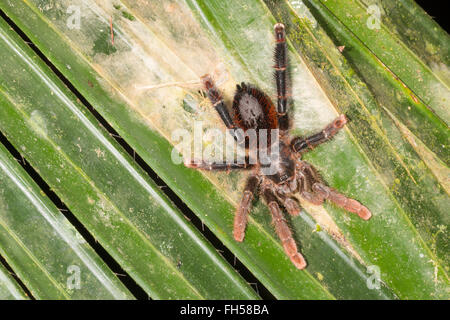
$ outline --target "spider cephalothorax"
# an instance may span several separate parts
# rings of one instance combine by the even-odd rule
[[[185,164],[193,168],[208,170],[248,169],[252,171],[246,182],[241,202],[235,214],[234,227],[234,239],[243,242],[247,219],[257,189],[266,202],[270,210],[275,228],[286,253],[297,268],[302,269],[307,265],[303,257],[299,252],[291,232],[282,213],[282,207],[293,216],[300,214],[300,207],[298,203],[292,196],[297,193],[306,200],[317,205],[322,204],[326,199],[366,220],[371,217],[370,211],[356,200],[348,198],[335,190],[325,185],[317,171],[306,161],[301,160],[301,155],[320,144],[329,140],[346,124],[347,120],[345,116],[341,115],[320,132],[306,138],[297,137],[291,138],[288,131],[289,121],[287,112],[286,81],[286,71],[287,63],[284,24],[278,23],[274,26],[276,43],[275,52],[275,76],[278,94],[276,107],[267,95],[250,84],[243,83],[237,86],[232,109],[234,117],[231,117],[222,99],[221,95],[208,74],[202,77],[203,84],[210,100],[226,126],[234,136],[239,143],[247,147],[247,151],[260,148],[260,139],[255,147],[249,146],[246,133],[253,129],[259,132],[266,130],[264,145],[269,149],[274,148],[275,142],[270,139],[272,130],[278,134],[277,157],[270,165],[272,170],[267,174],[259,158],[255,159],[247,155],[245,164],[229,163],[212,163],[192,161]]]

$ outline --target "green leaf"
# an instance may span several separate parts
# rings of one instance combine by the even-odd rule
[[[29,299],[25,293],[22,289],[1,263],[0,265],[0,300],[22,300]]]
[[[331,1],[323,2],[314,0],[305,2],[311,9],[313,14],[335,40],[336,46],[345,46],[343,53],[361,75],[365,82],[373,92],[381,107],[388,110],[391,114],[397,118],[433,152],[448,166],[450,162],[448,147],[448,142],[450,138],[448,127],[450,116],[447,106],[450,93],[449,86],[450,80],[444,79],[446,64],[435,62],[429,65],[413,52],[410,47],[406,44],[381,21],[371,28],[368,27],[377,16],[369,13],[377,9],[380,13],[380,17],[384,17],[384,11],[391,12],[390,5],[384,10],[381,4],[373,4],[370,8],[365,8],[360,1],[351,1],[350,6],[341,2]],[[416,22],[417,30],[427,30],[419,21],[424,20],[410,19]],[[450,41],[447,35],[440,41],[444,43],[438,49],[449,45]],[[431,37],[425,37],[425,42]]]
[[[404,45],[414,52],[419,59],[435,73],[438,67],[442,67],[444,72],[445,66],[450,64],[450,37],[448,33],[417,4],[412,0],[391,1],[387,0],[381,0],[379,3],[382,9],[381,20],[387,30],[394,34]],[[449,81],[448,74],[439,72],[435,75],[448,85]],[[372,0],[361,0],[361,3],[367,6],[376,3]]]
[[[11,142],[26,158],[64,202],[72,212],[134,280],[153,298],[258,298],[251,288],[191,225],[158,188],[108,134],[80,104],[73,95],[50,70],[2,20],[0,24],[0,106],[0,128]],[[60,288],[55,288],[58,292],[48,293],[53,298],[70,297]],[[53,257],[50,261],[32,261],[37,265],[45,263],[58,264],[57,253],[52,251]],[[40,278],[39,285],[51,287],[51,282]],[[92,288],[86,296],[97,294]],[[7,240],[14,241],[15,235],[10,235]],[[21,260],[9,261],[13,266]],[[29,231],[30,236],[39,236]],[[40,250],[48,250],[44,245]]]
[[[384,14],[384,4],[371,1],[351,0],[344,4],[340,1],[333,0],[325,1],[315,0],[311,2],[321,3],[329,9],[339,20],[343,24],[363,42],[372,53],[376,56],[413,91],[415,95],[448,124],[450,123],[450,114],[447,107],[450,94],[450,78],[441,76],[442,72],[441,68],[448,68],[448,66],[428,65],[417,56],[405,43],[401,42],[398,36],[381,21],[370,21],[376,18],[375,10],[379,10],[379,18]],[[449,49],[450,37],[441,30],[435,32],[444,35],[441,41],[444,45],[443,49]],[[411,1],[409,4],[402,3],[404,7],[414,9]],[[417,29],[425,29],[423,24],[417,23]],[[427,43],[428,37],[421,39]],[[434,45],[425,43],[425,47]],[[390,12],[389,5],[386,9]]]
[[[130,40],[138,41],[140,37],[148,36],[144,25],[142,33],[125,33],[119,26],[119,22],[136,24],[140,21],[114,20],[115,44],[116,48],[122,48],[117,55],[130,54],[132,49],[136,51],[126,60],[111,61],[102,53],[95,54],[90,49],[94,47],[99,35],[108,21],[108,15],[92,2],[84,14],[88,14],[80,30],[75,32],[66,28],[65,20],[60,22],[58,32],[47,26],[54,19],[46,19],[38,8],[24,4],[3,8],[14,19],[11,9],[16,14],[35,15],[35,19],[15,19],[24,30],[31,31],[20,23],[24,21],[38,23],[40,34],[47,34],[48,37],[37,38],[29,33],[32,38],[89,101],[114,127],[180,196],[196,213],[201,213],[202,220],[233,252],[278,297],[283,298],[325,299],[334,297],[308,273],[298,272],[286,257],[276,237],[269,226],[266,230],[259,224],[251,225],[247,232],[247,241],[243,244],[238,244],[230,237],[234,208],[221,190],[217,190],[202,174],[173,163],[170,159],[173,146],[164,139],[169,129],[160,127],[173,118],[186,115],[168,112],[174,107],[181,111],[180,102],[186,97],[192,95],[174,88],[168,89],[170,101],[162,103],[154,98],[150,101],[143,95],[144,101],[140,102],[133,95],[134,88],[139,79],[160,79],[169,75],[162,68],[173,69],[177,61],[168,61],[163,65],[150,62],[171,53],[161,43],[154,44],[160,53],[150,58],[142,46],[130,47]],[[68,7],[61,7],[57,10],[42,10],[51,17],[63,15]],[[73,42],[69,41],[69,37],[61,37],[62,30],[71,35]],[[155,68],[150,73],[143,67],[147,63]],[[150,122],[151,117],[164,117],[161,121]],[[179,66],[179,73],[186,72],[186,66]],[[110,66],[106,68],[97,64],[102,61]],[[211,285],[218,285],[218,279],[210,280]],[[204,277],[206,273],[197,271],[198,277]],[[86,49],[77,46],[88,42]],[[130,72],[140,78],[131,79]],[[151,43],[150,38],[145,38],[145,43]],[[137,17],[136,11],[127,10]],[[159,6],[157,2],[150,4],[155,7]],[[77,36],[86,39],[79,42]],[[117,14],[111,6],[112,14]],[[176,106],[170,106],[173,100]],[[186,123],[182,127],[190,128]],[[148,127],[153,122],[155,127]],[[222,292],[216,293],[223,297]],[[59,59],[53,59],[56,54]],[[54,39],[60,39],[58,43]],[[66,62],[64,57],[69,58]]]
[[[370,93],[345,60],[323,57],[324,52],[336,57],[341,56],[325,33],[319,41],[313,39],[303,48],[296,37],[296,32],[308,33],[308,20],[299,17],[286,1],[275,2],[277,9],[268,1],[164,1],[150,1],[135,3],[131,1],[70,1],[71,5],[82,7],[82,17],[79,30],[67,27],[69,1],[47,3],[38,0],[2,5],[3,9],[77,89],[219,238],[277,298],[294,299],[329,299],[448,298],[448,277],[437,255],[445,251],[446,230],[434,236],[441,242],[427,242],[428,226],[440,220],[448,202],[429,163],[412,171],[413,164],[422,163],[399,128],[403,123],[402,117],[396,123],[384,110],[381,120],[371,114],[378,107]],[[359,200],[370,208],[375,216],[367,223],[331,205],[316,207],[303,202],[306,212],[290,221],[297,241],[308,262],[306,271],[297,271],[285,255],[272,228],[267,208],[260,201],[252,212],[244,243],[236,243],[231,237],[234,209],[239,201],[246,174],[205,173],[188,169],[171,161],[173,145],[179,142],[172,134],[176,129],[187,129],[191,134],[195,120],[203,120],[203,129],[224,128],[213,109],[206,107],[204,97],[197,93],[198,88],[185,86],[217,68],[223,80],[220,85],[227,101],[231,100],[235,83],[251,81],[274,96],[271,62],[272,58],[274,16],[294,28],[289,33],[293,96],[292,113],[295,134],[309,134],[321,129],[340,112],[351,112],[352,123],[336,139],[310,153],[306,158],[319,169],[328,183],[344,193]],[[427,205],[426,210],[432,210],[431,222],[414,219],[416,211],[409,211],[416,205]],[[419,191],[436,191],[437,195],[431,199],[415,199]],[[382,282],[378,290],[369,284],[377,277],[372,272],[379,267]],[[323,77],[315,66],[313,53],[319,53],[319,67],[325,71]],[[132,15],[134,20],[123,18],[122,9]],[[114,29],[114,46],[111,42],[110,20]],[[425,181],[416,186],[412,180],[419,181],[423,173]],[[184,82],[182,87],[160,85]],[[333,62],[344,63],[344,69],[336,68]],[[340,87],[333,87],[333,80],[339,80]],[[401,185],[389,184],[399,178]],[[150,90],[141,87],[157,86]]]
[[[345,237],[361,256],[367,265],[378,265],[382,271],[383,279],[399,297],[408,298],[444,295],[448,279],[443,272],[440,279],[433,277],[440,267],[434,256],[418,234],[392,192],[387,186],[381,174],[393,164],[376,169],[368,156],[360,152],[363,145],[353,137],[359,131],[373,129],[367,134],[366,143],[371,137],[379,148],[383,139],[375,126],[357,114],[358,110],[350,103],[347,108],[337,109],[341,112],[352,111],[355,115],[348,116],[353,120],[361,119],[358,123],[349,126],[351,134],[345,139],[336,140],[331,144],[317,149],[306,157],[319,168],[329,183],[347,194],[354,195],[371,209],[374,214],[373,220],[366,224],[350,221],[339,211],[329,207],[329,210]],[[214,33],[226,47],[252,73],[245,76],[255,78],[256,83],[265,89],[265,79],[269,79],[268,71],[265,75],[263,59],[259,60],[258,52],[249,50],[249,41],[260,42],[268,38],[269,22],[262,26],[262,19],[253,20],[252,16],[264,17],[269,14],[262,9],[257,12],[258,2],[242,4],[231,2],[223,3],[196,1],[208,28],[222,31]],[[294,126],[299,118],[302,122],[302,134],[307,133],[311,124],[304,120],[312,113],[316,123],[335,110],[336,106],[346,101],[341,99],[333,105],[327,98],[336,99],[331,95],[324,99],[320,90],[313,90],[309,84],[316,81],[311,77],[307,80],[309,72],[313,72],[323,89],[323,82],[316,71],[298,65],[296,55],[291,55],[292,82],[294,103]],[[337,50],[331,46],[322,49],[316,41],[314,50],[328,52]],[[313,61],[324,69],[333,67],[328,60],[326,65]],[[405,265],[402,272],[390,269],[396,265]],[[410,261],[412,256],[429,257],[429,259]],[[352,88],[344,87],[339,90],[351,93]],[[259,74],[263,74],[263,82],[258,82]],[[430,259],[435,261],[436,269],[429,263]],[[435,282],[441,282],[441,289],[436,288]],[[225,21],[225,17],[234,17],[233,21]],[[282,7],[282,1],[276,1],[277,6]],[[246,39],[241,38],[246,31]],[[380,243],[390,243],[389,247]],[[316,130],[321,130],[319,125]]]
[[[35,298],[44,299],[128,299],[134,298],[123,285],[55,206],[42,192],[4,147],[0,144],[0,252]],[[9,291],[16,296],[18,291]],[[3,107],[3,101],[0,97]]]
[[[301,21],[291,29],[294,46],[298,48],[330,97],[334,100],[337,109],[348,114],[352,120],[350,126],[366,155],[381,174],[381,177],[421,235],[437,256],[446,266],[449,262],[448,239],[440,230],[449,224],[448,215],[449,208],[448,199],[448,184],[444,181],[449,169],[441,164],[434,164],[423,155],[427,152],[421,152],[418,140],[410,140],[412,135],[399,120],[392,115],[388,110],[381,108],[372,97],[366,87],[353,72],[345,58],[334,48],[334,52],[323,48],[324,44],[333,46],[324,31],[318,28],[313,28]],[[358,61],[362,64],[368,65],[371,61]],[[388,90],[393,92],[398,88],[393,86]],[[384,80],[389,84],[390,73]],[[324,65],[331,66],[326,68],[317,68]],[[313,10],[313,14],[319,14],[317,10]],[[346,92],[341,88],[350,88]],[[299,20],[294,17],[293,23]],[[352,52],[359,50],[355,47]],[[326,12],[324,8],[319,12]]]

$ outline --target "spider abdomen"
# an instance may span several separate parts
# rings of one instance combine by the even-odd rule
[[[277,115],[275,107],[273,103],[269,97],[261,91],[249,85],[242,83],[241,85],[237,85],[237,89],[234,98],[233,105],[234,117],[238,126],[245,131],[249,129],[274,129],[278,128]]]

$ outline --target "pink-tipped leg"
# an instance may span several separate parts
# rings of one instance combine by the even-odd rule
[[[322,131],[306,138],[297,137],[291,140],[291,146],[294,152],[304,153],[315,148],[317,146],[329,140],[338,133],[340,129],[342,129],[347,122],[347,118],[342,114],[331,123],[325,127]]]
[[[303,191],[302,193],[301,191],[301,196],[306,200],[311,203],[315,205],[320,205],[324,202],[324,198],[321,196],[320,195],[305,191]]]
[[[291,230],[289,228],[286,221],[282,215],[281,209],[276,202],[272,201],[268,206],[272,214],[273,224],[274,222],[276,232],[280,239],[282,243],[284,249],[286,253],[294,265],[299,269],[304,269],[306,266],[306,262],[304,258],[298,251],[297,246],[292,236]]]
[[[364,206],[356,200],[349,198],[333,189],[321,183],[315,183],[313,186],[313,190],[325,198],[331,201],[337,205],[350,212],[357,214],[361,218],[365,220],[369,220],[372,215],[368,208]]]
[[[320,205],[324,202],[324,198],[319,194],[307,191],[307,190],[311,190],[312,181],[318,181],[318,176],[312,167],[306,162],[303,161],[298,163],[299,167],[299,171],[297,173],[297,177],[299,188],[300,195],[306,200],[311,203],[315,205]]]
[[[245,235],[245,231],[247,223],[247,217],[251,207],[251,203],[253,198],[253,193],[249,191],[245,191],[239,207],[238,207],[234,218],[234,222],[233,235],[235,240],[241,242],[243,241]]]
[[[184,165],[189,168],[204,170],[209,171],[226,171],[240,169],[248,169],[252,167],[253,167],[253,165],[245,163],[241,164],[235,163],[222,163],[210,162],[191,160],[185,160]]]
[[[282,243],[285,252],[295,266],[299,269],[304,269],[307,265],[305,260],[303,256],[298,252],[297,246],[293,238],[292,233],[287,223],[282,214],[280,207],[274,194],[270,189],[264,189],[263,196],[269,208],[272,215],[272,220],[275,227],[276,232]]]
[[[347,123],[347,119],[345,115],[343,114],[342,114],[332,122],[331,126],[335,128],[335,129],[339,129],[343,128],[346,123]],[[335,132],[332,133],[335,134]]]
[[[244,189],[243,196],[241,200],[240,204],[236,211],[234,221],[233,235],[235,240],[241,242],[243,241],[245,235],[245,231],[247,223],[247,218],[252,206],[252,202],[255,193],[260,183],[261,179],[259,176],[253,175],[248,178]]]
[[[301,212],[301,208],[297,202],[297,201],[291,198],[287,198],[283,200],[283,203],[286,209],[291,216],[298,216],[300,213]]]

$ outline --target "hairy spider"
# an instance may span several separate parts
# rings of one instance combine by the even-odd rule
[[[276,129],[279,135],[279,141],[278,145],[279,155],[278,159],[274,164],[275,171],[270,174],[263,174],[260,158],[252,164],[247,156],[244,164],[195,161],[185,162],[186,166],[198,169],[211,170],[251,169],[252,173],[248,178],[243,192],[243,196],[235,215],[233,233],[235,240],[243,242],[248,213],[251,209],[253,199],[258,189],[270,210],[274,226],[286,253],[295,266],[299,269],[305,268],[306,262],[303,256],[299,253],[291,231],[282,213],[281,207],[285,208],[290,215],[295,216],[299,214],[301,209],[298,203],[292,196],[297,192],[306,200],[319,206],[326,199],[367,221],[371,216],[371,212],[356,200],[348,198],[325,184],[313,166],[301,159],[302,154],[329,140],[346,124],[347,120],[345,116],[341,115],[320,132],[306,138],[289,136],[289,120],[287,112],[287,93],[286,78],[287,56],[284,24],[278,23],[274,27],[276,44],[274,56],[275,64],[274,68],[278,95],[277,108],[266,94],[249,84],[243,83],[237,86],[232,108],[234,115],[234,120],[230,115],[222,99],[221,94],[214,84],[212,78],[208,75],[202,76],[202,82],[210,100],[226,126],[234,136],[239,143],[247,143],[245,133],[251,129],[259,130],[263,129],[270,130]],[[272,142],[267,138],[269,149]],[[260,144],[252,147],[258,149]],[[245,144],[248,152],[249,147]]]

